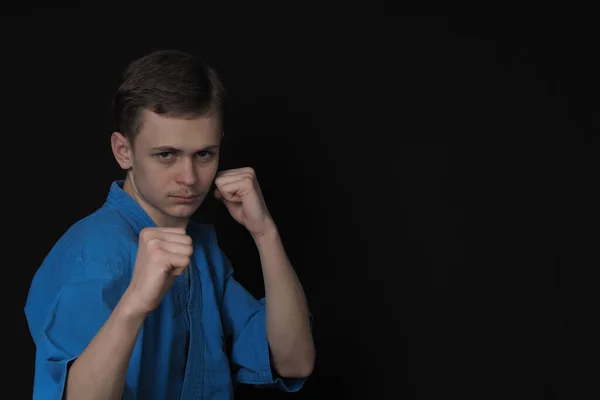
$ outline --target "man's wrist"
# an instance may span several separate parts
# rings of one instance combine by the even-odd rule
[[[146,318],[149,313],[140,309],[138,306],[137,308],[135,299],[128,290],[126,291],[119,302],[115,310],[117,313],[118,318],[127,322],[136,323],[143,322]]]
[[[277,227],[271,217],[265,223],[265,228],[261,233],[252,234],[252,236],[257,245],[260,245],[262,242],[269,241],[279,238],[279,233]]]

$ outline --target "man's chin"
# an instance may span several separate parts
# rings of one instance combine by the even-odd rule
[[[170,214],[175,217],[180,218],[188,218],[192,216],[199,208],[200,204],[179,204],[181,205],[176,205],[172,207],[171,206]]]

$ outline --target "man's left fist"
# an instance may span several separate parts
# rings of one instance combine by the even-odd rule
[[[214,192],[216,198],[224,203],[232,217],[238,222],[245,226],[248,231],[253,235],[258,236],[265,234],[267,230],[272,228],[273,223],[265,203],[255,172],[252,168],[241,168],[228,170],[217,173],[215,180],[215,184],[216,188]]]

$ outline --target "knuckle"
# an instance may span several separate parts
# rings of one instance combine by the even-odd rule
[[[145,228],[140,231],[139,237],[142,241],[146,241],[147,240],[150,233],[151,232],[147,229],[149,228]]]
[[[160,240],[156,238],[152,238],[147,241],[146,245],[149,250],[154,251],[158,250],[160,247]]]
[[[147,228],[143,228],[140,232],[139,237],[142,242],[148,242],[152,240],[153,239],[157,238],[157,233],[160,232],[156,229],[151,227],[145,227]]]

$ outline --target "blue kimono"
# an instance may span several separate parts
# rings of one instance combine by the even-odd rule
[[[163,400],[170,399],[233,399],[233,384],[275,385],[285,391],[298,391],[304,383],[304,379],[283,379],[273,375],[267,338],[264,298],[258,301],[234,279],[232,266],[219,248],[213,226],[189,221],[188,232],[194,243],[194,253],[188,274],[181,274],[164,297],[160,306],[147,317],[139,334],[129,365],[123,399]],[[92,214],[74,224],[58,241],[47,256],[33,278],[25,308],[26,317],[36,349],[33,399],[61,399],[65,387],[68,365],[82,353],[116,306],[131,280],[137,249],[138,235],[143,228],[156,225],[133,198],[122,189],[123,181],[114,181],[105,204]]]

